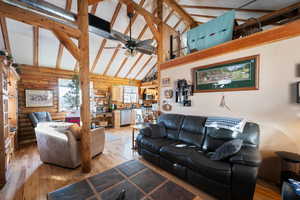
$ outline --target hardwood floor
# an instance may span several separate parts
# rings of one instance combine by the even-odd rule
[[[105,132],[110,135],[107,139],[104,152],[100,155],[93,159],[92,166],[92,172],[88,174],[82,174],[80,168],[74,170],[66,169],[47,164],[43,164],[40,160],[36,145],[31,145],[20,150],[16,155],[8,174],[8,182],[4,188],[0,191],[0,200],[46,200],[47,193],[69,184],[76,182],[82,179],[99,173],[132,159],[141,159],[136,152],[131,151],[131,128],[121,128],[119,129],[110,129]],[[280,200],[279,190],[269,184],[259,180],[257,185],[254,200]],[[142,162],[154,170],[167,177],[188,190],[198,195],[197,200],[207,200],[214,199],[195,188],[175,177],[143,160]]]

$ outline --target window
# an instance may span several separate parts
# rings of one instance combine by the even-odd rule
[[[81,100],[81,91],[79,85],[78,86],[79,82],[77,84],[76,80],[72,79],[60,79],[58,80],[59,100],[59,110],[60,112],[69,111],[73,111],[80,110]],[[94,103],[93,83],[94,82],[90,82],[90,101],[91,111],[93,112],[95,108]]]
[[[138,87],[132,86],[124,86],[123,92],[124,94],[124,103],[138,103]]]

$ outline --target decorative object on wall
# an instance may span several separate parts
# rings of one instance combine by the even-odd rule
[[[160,86],[164,87],[166,87],[170,86],[170,78],[166,77],[168,78],[162,78],[162,83],[161,81],[162,85]]]
[[[225,99],[225,95],[223,94],[221,99],[220,104],[219,106],[223,108],[225,108],[230,111],[232,110],[228,107],[230,106],[227,106]]]
[[[300,103],[300,81],[296,83],[297,90],[296,94],[297,92],[297,101],[295,102]]]
[[[168,89],[164,91],[164,94],[165,98],[170,99],[173,97],[173,90],[172,89]]]
[[[187,43],[190,52],[196,51],[204,49],[218,45],[228,41],[232,40],[233,36],[234,25],[235,15],[235,11],[233,10],[227,12],[223,15],[216,18],[206,23],[192,29],[187,33]]]
[[[49,107],[53,106],[53,90],[36,90],[26,89],[25,91],[26,103],[26,107]]]
[[[176,86],[177,84],[176,93],[176,103],[179,103],[183,105],[183,106],[190,107],[191,105],[191,100],[189,100],[189,96],[193,96],[193,85],[189,85],[185,79],[180,79],[182,80],[178,80]]]
[[[171,111],[172,109],[172,105],[167,102],[169,101],[164,100],[163,102],[162,109],[165,111]]]
[[[256,56],[251,56],[213,64],[205,66],[197,67],[192,70],[193,80],[193,84],[195,88],[195,92],[217,92],[230,91],[253,90],[258,90],[259,74],[259,55],[254,55]]]

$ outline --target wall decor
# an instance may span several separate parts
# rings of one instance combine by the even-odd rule
[[[231,91],[254,90],[258,90],[259,76],[259,55],[252,56],[241,58],[213,64],[205,66],[197,67],[193,69],[192,68],[193,84],[196,92],[218,92]]]
[[[162,78],[162,83],[161,81],[162,87],[166,87],[170,86],[170,78],[166,77],[168,78]]]
[[[173,97],[173,90],[172,89],[168,89],[164,91],[164,94],[165,98],[170,99]]]
[[[190,107],[191,105],[191,100],[189,100],[189,96],[193,96],[193,87],[194,89],[193,85],[188,84],[186,80],[184,79],[180,79],[182,80],[178,80],[176,86],[177,84],[176,93],[176,103],[179,103],[183,105],[183,106]]]
[[[26,89],[25,92],[26,103],[26,107],[49,107],[53,106],[53,90],[38,90]]]
[[[171,111],[172,110],[172,106],[168,101],[164,100],[163,102],[162,109],[165,111]]]

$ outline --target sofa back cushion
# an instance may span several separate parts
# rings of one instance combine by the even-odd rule
[[[205,129],[204,125],[206,120],[206,117],[196,116],[185,116],[179,136],[179,140],[184,142],[187,143],[192,144],[198,147],[202,148],[203,143],[205,136]]]
[[[219,128],[221,129],[212,128],[210,127],[206,128],[206,135],[203,146],[203,149],[210,152],[213,152],[219,147],[226,142],[230,140],[236,139],[240,139],[243,140],[243,146],[249,146],[258,148],[259,142],[259,126],[255,123],[253,123],[247,122],[242,133],[238,132],[234,132],[230,130]]]
[[[183,121],[185,116],[184,115],[174,114],[162,114],[158,119],[158,123],[161,124],[163,124],[165,127],[166,133],[168,138],[171,139],[177,140],[178,138],[179,132]]]

